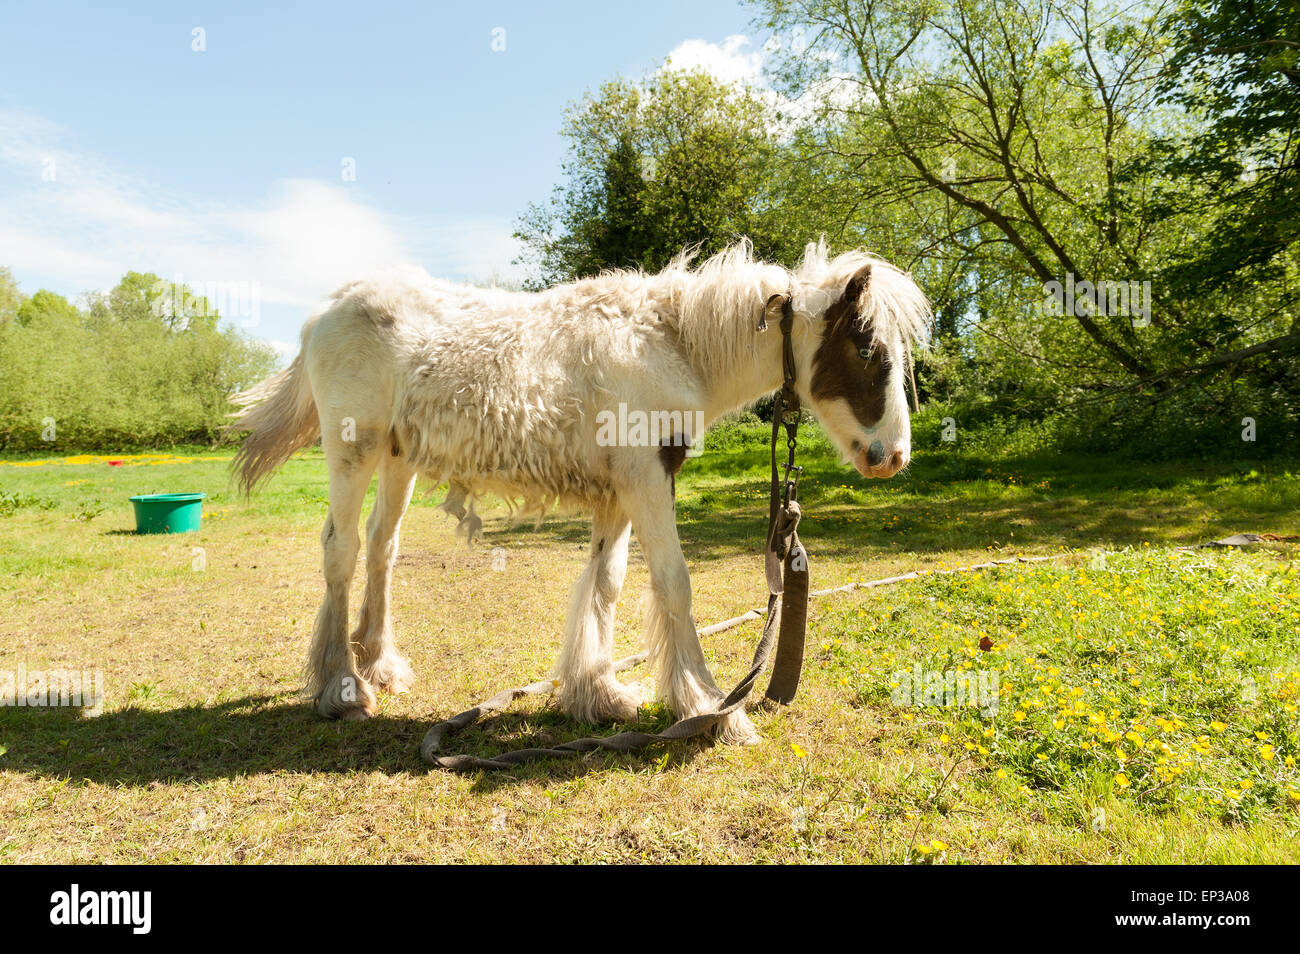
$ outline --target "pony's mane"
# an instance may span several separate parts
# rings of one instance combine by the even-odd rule
[[[865,265],[872,266],[871,276],[860,309],[862,314],[869,317],[875,336],[897,344],[910,354],[914,347],[923,348],[928,344],[933,320],[929,302],[908,273],[883,259],[861,250],[850,250],[832,257],[824,238],[806,246],[803,260],[794,272],[797,281],[808,289],[815,289],[830,298],[820,307],[807,309],[820,314],[837,299],[853,275]]]
[[[700,262],[698,247],[684,249],[660,272],[651,274],[639,269],[609,269],[596,276],[557,286],[544,293],[607,311],[652,314],[676,327],[690,356],[704,374],[723,373],[742,355],[758,355],[751,344],[765,303],[774,294],[793,294],[796,313],[807,323],[819,318],[843,293],[852,275],[867,264],[873,269],[860,311],[870,316],[876,336],[910,356],[914,346],[925,347],[932,320],[928,302],[908,274],[880,258],[856,249],[832,256],[824,239],[807,244],[802,262],[793,270],[756,258],[751,241],[745,237]]]

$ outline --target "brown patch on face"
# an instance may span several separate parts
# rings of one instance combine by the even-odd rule
[[[814,356],[810,391],[815,399],[821,401],[840,399],[846,401],[861,424],[868,428],[874,426],[885,413],[887,384],[884,349],[876,341],[869,325],[865,330],[859,327],[858,303],[870,280],[871,265],[866,265],[851,277],[842,297],[827,309],[825,316],[826,325],[822,340]],[[868,351],[870,356],[864,360],[862,351]]]

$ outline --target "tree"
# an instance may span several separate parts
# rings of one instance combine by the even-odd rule
[[[773,27],[813,26],[812,48],[824,48],[837,59],[802,56],[785,63],[786,82],[805,86],[824,77],[830,64],[847,62],[852,70],[841,78],[856,94],[843,105],[834,101],[822,115],[835,128],[828,144],[854,167],[873,171],[863,198],[904,204],[930,192],[946,200],[938,242],[978,251],[980,259],[1012,270],[1036,289],[1072,274],[1081,278],[1141,278],[1148,237],[1139,227],[1140,190],[1125,190],[1115,173],[1124,156],[1143,144],[1140,117],[1154,103],[1154,88],[1142,78],[1152,67],[1157,44],[1153,19],[1129,9],[1099,16],[1089,2],[957,0],[945,5],[922,0],[813,0],[789,3],[777,0],[769,5]],[[1127,321],[1105,321],[1087,312],[1069,316],[1110,361],[1135,374],[1150,370]]]
[[[703,72],[667,71],[643,83],[611,81],[570,108],[562,132],[570,144],[563,180],[547,204],[530,206],[520,220],[516,235],[526,245],[525,261],[535,266],[534,286],[543,286],[617,267],[660,268],[686,247],[695,246],[706,255],[741,237],[749,235],[759,253],[777,260],[794,258],[803,247],[781,215],[776,167],[777,145],[769,109],[752,89],[723,83]]]
[[[54,421],[55,447],[149,446],[216,439],[231,409],[229,397],[269,373],[275,362],[271,349],[246,339],[236,329],[220,327],[219,317],[205,300],[148,274],[130,272],[108,293],[89,296],[85,311],[48,290],[40,290],[17,306],[15,320],[0,322],[0,447],[50,447],[48,421]],[[182,307],[161,307],[179,301]]]
[[[599,168],[572,169],[567,192],[558,193],[551,208],[529,207],[516,235],[530,245],[539,269],[538,286],[597,273],[603,269],[639,266],[649,251],[648,225],[643,212],[643,197],[646,187],[643,175],[643,160],[628,130],[618,131],[609,154],[599,161]],[[561,235],[553,235],[557,222],[563,222]]]
[[[1159,165],[1172,181],[1162,194],[1165,215],[1206,210],[1214,223],[1163,275],[1186,296],[1221,290],[1240,279],[1242,272],[1256,270],[1264,278],[1278,278],[1293,261],[1300,223],[1300,0],[1184,0],[1166,22],[1174,47],[1159,87],[1163,96],[1201,121],[1188,135],[1162,137],[1146,166]]]
[[[19,307],[22,303],[24,298],[9,268],[0,266],[0,327],[15,319]]]
[[[42,327],[47,329],[52,325],[71,325],[79,322],[79,313],[75,306],[61,295],[42,289],[21,303],[17,308],[16,319],[19,324],[25,327]]]
[[[1105,400],[1112,411],[1128,414],[1223,373],[1238,377],[1267,356],[1282,357],[1298,342],[1287,329],[1295,313],[1277,307],[1275,288],[1234,282],[1211,299],[1187,296],[1184,287],[1162,279],[1166,268],[1214,224],[1216,212],[1210,200],[1171,210],[1161,197],[1169,188],[1210,192],[1143,162],[1160,135],[1196,127],[1196,118],[1163,102],[1160,81],[1166,67],[1167,2],[1103,4],[1079,0],[762,0],[766,23],[780,33],[803,32],[809,48],[783,58],[776,73],[790,99],[835,85],[800,138],[803,149],[829,170],[827,206],[842,200],[865,223],[904,238],[940,288],[971,312],[949,318],[949,332],[967,326],[963,350],[993,371],[1005,390],[1028,396],[1019,411],[1029,417],[1067,404]],[[1082,282],[1116,282],[1150,296],[1150,318],[1121,307],[1102,307],[1089,295],[1053,312],[1046,293]]]

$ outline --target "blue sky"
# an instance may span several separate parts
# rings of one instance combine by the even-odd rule
[[[257,283],[259,308],[242,319],[251,333],[288,350],[311,303],[354,274],[400,261],[414,261],[444,278],[484,280],[521,277],[510,228],[527,203],[544,199],[560,176],[565,146],[558,133],[566,105],[613,76],[642,77],[672,55],[675,66],[702,66],[726,77],[760,83],[763,36],[751,32],[752,11],[730,1],[666,0],[654,3],[325,3],[267,5],[252,3],[5,4],[0,10],[0,265],[9,266],[27,294],[45,287],[71,297],[114,284],[126,269],[147,270],[190,283]],[[347,159],[354,161],[355,182],[343,179]]]

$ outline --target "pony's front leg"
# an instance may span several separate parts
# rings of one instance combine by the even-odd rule
[[[646,640],[652,665],[656,668],[659,695],[680,719],[715,709],[724,696],[710,674],[693,620],[690,576],[677,533],[672,475],[661,472],[648,475],[645,485],[620,488],[620,500],[628,511],[648,567],[651,580],[646,609]],[[748,743],[758,741],[758,733],[742,709],[727,716],[713,731],[720,740],[729,743]]]
[[[589,561],[571,594],[565,625],[565,639],[553,676],[559,683],[557,694],[561,707],[572,717],[581,722],[628,721],[634,719],[641,700],[637,688],[619,683],[613,671],[613,647],[615,611],[626,573],[630,525],[628,518],[616,502],[611,502],[596,507]]]
[[[392,574],[397,554],[400,523],[410,501],[417,474],[401,455],[386,454],[380,464],[377,497],[367,524],[367,583],[357,627],[351,640],[361,674],[375,689],[401,693],[408,689],[414,678],[409,661],[397,651],[392,626],[390,604]]]

